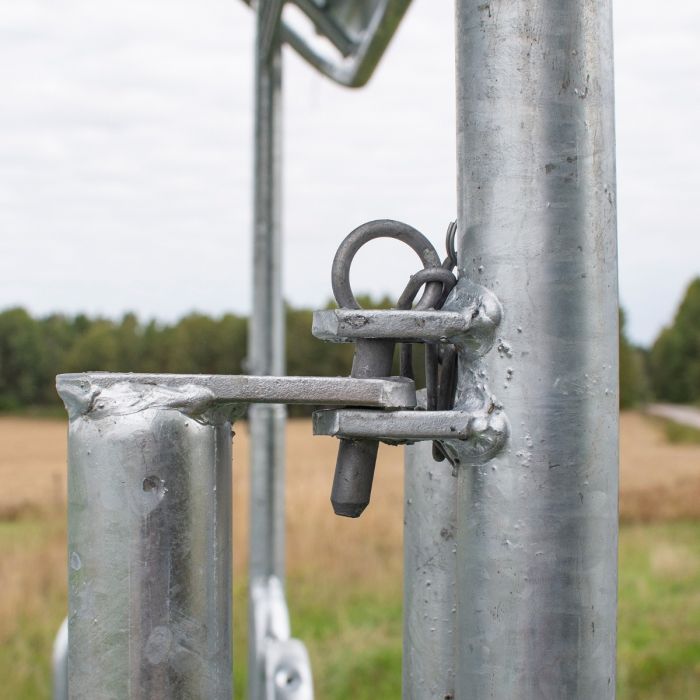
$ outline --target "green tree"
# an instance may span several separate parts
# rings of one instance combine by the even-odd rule
[[[38,321],[40,331],[43,362],[42,366],[38,369],[41,388],[37,398],[37,403],[41,405],[58,404],[58,397],[55,390],[55,376],[67,370],[66,358],[76,341],[79,334],[74,319],[60,314],[53,314]]]
[[[37,403],[43,389],[41,377],[41,371],[44,365],[44,356],[40,328],[36,321],[22,308],[13,308],[0,313],[0,408],[16,408]]]
[[[642,350],[632,345],[626,336],[626,318],[624,310],[620,308],[619,315],[619,365],[620,387],[620,408],[629,408],[648,400],[649,390],[643,354]]]
[[[692,281],[688,288],[671,325],[663,329],[653,346],[650,355],[649,362],[652,385],[656,398],[681,403],[700,401],[700,276]]]
[[[110,320],[100,319],[89,324],[88,329],[77,337],[75,342],[66,355],[64,371],[71,372],[100,371],[116,371],[120,366],[120,361],[118,330],[117,326]]]

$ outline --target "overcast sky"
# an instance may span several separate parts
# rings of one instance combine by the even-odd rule
[[[191,310],[248,312],[250,301],[250,266],[253,13],[238,0],[0,0],[0,308],[21,304],[36,314],[61,311],[117,316],[127,310],[170,321]],[[381,216],[406,220],[441,244],[446,223],[455,215],[455,165],[453,3],[447,0],[416,0],[368,88],[353,92],[328,83],[288,50],[285,57],[285,296],[295,305],[318,306],[330,296],[329,264],[340,239],[359,223]],[[617,0],[615,7],[618,166],[621,300],[628,311],[630,334],[636,342],[649,343],[670,319],[689,280],[700,273],[700,2],[680,0],[671,8],[650,0]],[[412,254],[387,241],[360,255],[354,283],[358,290],[396,295],[415,266]]]

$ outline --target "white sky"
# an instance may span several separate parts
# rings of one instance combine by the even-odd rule
[[[0,308],[21,304],[35,313],[82,311],[117,316],[127,310],[170,321],[193,309],[216,314],[229,310],[247,313],[250,301],[251,143],[252,128],[252,12],[236,0],[0,0]],[[416,0],[370,85],[359,92],[335,87],[288,51],[285,64],[285,295],[295,305],[317,306],[330,296],[329,268],[335,248],[349,229],[371,218],[388,217],[408,221],[441,245],[446,222],[455,214],[453,3],[446,0]],[[680,0],[671,8],[650,0],[618,0],[615,6],[620,263],[621,295],[633,340],[647,344],[670,318],[690,278],[700,273],[700,2]],[[386,241],[359,255],[356,289],[396,295],[415,266],[412,254]]]

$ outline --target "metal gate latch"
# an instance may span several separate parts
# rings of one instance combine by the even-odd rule
[[[493,345],[503,309],[492,292],[466,279],[456,279],[452,272],[456,264],[454,244],[457,224],[451,223],[447,235],[447,258],[442,262],[429,240],[414,228],[398,221],[376,220],[362,225],[349,234],[339,247],[333,263],[331,283],[339,309],[314,312],[312,333],[318,338],[332,342],[354,342],[356,346],[351,377],[364,378],[391,375],[395,342],[401,343],[401,376],[413,379],[411,343],[425,343],[427,409],[384,411],[348,408],[317,411],[313,415],[314,434],[339,437],[340,443],[331,497],[334,510],[339,516],[358,517],[369,503],[379,441],[394,445],[426,440],[434,440],[434,457],[439,460],[447,458],[454,467],[481,464],[493,457],[505,444],[508,434],[508,422],[500,404],[489,392],[479,360]],[[352,292],[349,280],[350,266],[355,254],[365,243],[380,237],[392,238],[408,244],[419,256],[424,268],[412,276],[394,310],[367,310],[360,307]],[[423,284],[426,290],[412,310],[412,303]],[[461,381],[457,382],[457,363],[462,368]]]
[[[336,514],[357,518],[369,503],[379,441],[394,445],[426,440],[434,441],[434,457],[439,460],[447,458],[455,467],[482,464],[501,450],[508,436],[508,422],[500,404],[490,393],[479,360],[493,345],[502,310],[493,292],[453,274],[456,258],[454,249],[455,223],[449,226],[447,238],[448,257],[442,262],[429,240],[412,227],[394,220],[377,220],[362,225],[348,235],[338,249],[332,267],[332,285],[339,309],[314,312],[312,333],[317,337],[332,342],[352,342],[357,345],[350,377],[306,377],[106,373],[102,372],[60,375],[56,384],[72,418],[126,415],[149,409],[174,409],[203,424],[240,419],[249,403],[303,404],[342,407],[313,413],[314,434],[339,437],[340,444],[331,498]],[[349,274],[353,257],[365,243],[382,236],[407,243],[418,255],[424,268],[411,277],[394,310],[366,310],[359,307],[350,287]],[[425,408],[417,407],[411,344],[425,344],[427,398]],[[400,376],[391,376],[395,343],[401,343]],[[413,309],[412,304],[423,285],[425,290]]]

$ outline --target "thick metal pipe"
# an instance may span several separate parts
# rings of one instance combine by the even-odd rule
[[[618,455],[618,367],[616,209],[611,0],[490,0],[456,0],[459,244],[460,275],[494,291],[504,309],[496,346],[475,365],[461,359],[458,401],[468,395],[468,385],[478,375],[496,396],[510,419],[511,435],[508,447],[487,465],[458,468],[458,622],[457,697],[472,700],[491,698],[604,700],[615,697]]]
[[[215,698],[229,700],[231,696],[231,422],[218,412],[201,413],[206,392],[190,396],[189,390],[122,383],[98,391],[86,380],[79,391],[70,386],[58,387],[69,410],[69,633],[69,693],[72,700]],[[187,414],[187,405],[197,406],[197,416]]]
[[[432,443],[426,441],[407,446],[405,450],[404,533],[404,603],[403,682],[402,697],[406,700],[417,700],[454,698],[455,688],[456,598],[456,478],[449,463],[433,461]]]

